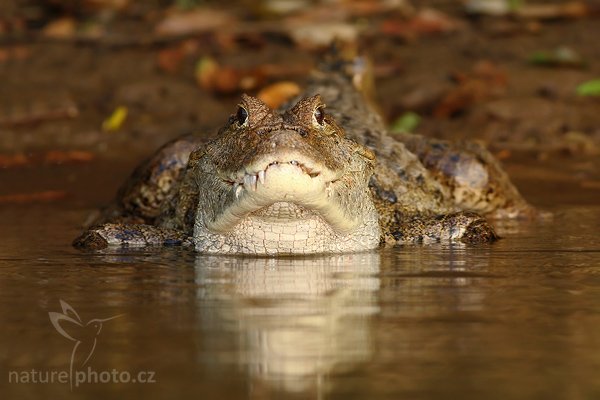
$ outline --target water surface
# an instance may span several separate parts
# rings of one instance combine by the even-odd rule
[[[83,253],[68,245],[92,208],[109,198],[118,179],[106,179],[106,170],[93,165],[76,173],[69,169],[35,172],[73,193],[65,201],[34,205],[3,205],[0,209],[0,391],[2,398],[148,398],[207,398],[426,399],[437,398],[488,399],[600,399],[600,206],[594,198],[573,196],[550,208],[556,213],[553,221],[526,223],[506,227],[505,238],[494,245],[471,246],[453,245],[411,246],[352,255],[291,258],[252,258],[198,255],[178,248],[158,250],[112,250],[100,253]],[[73,371],[152,373],[155,383],[86,382],[72,388],[69,382],[38,383],[8,382],[11,371],[23,375],[33,370],[40,373],[70,371],[73,358]],[[65,313],[71,320],[58,321],[75,342],[62,335],[51,323],[49,312]],[[10,174],[11,190],[17,190],[31,170]],[[548,205],[551,191],[545,190],[532,199]],[[100,331],[88,320],[114,318],[104,322]],[[62,310],[61,299],[76,312]]]

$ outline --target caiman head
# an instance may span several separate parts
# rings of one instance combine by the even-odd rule
[[[380,240],[378,216],[367,184],[374,168],[374,154],[365,147],[344,137],[344,131],[326,112],[319,96],[302,99],[292,108],[282,113],[272,110],[258,99],[244,95],[235,113],[214,141],[209,143],[197,160],[194,172],[199,194],[198,206],[194,228],[194,238],[197,251],[213,253],[238,253],[260,255],[278,255],[360,251],[377,247]]]

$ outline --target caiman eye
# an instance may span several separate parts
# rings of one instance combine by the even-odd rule
[[[324,108],[321,106],[320,106],[316,108],[314,112],[314,117],[318,124],[320,125],[324,125],[324,121],[325,115]]]
[[[240,124],[238,125],[244,125],[247,121],[248,117],[248,113],[246,109],[244,107],[240,106],[239,106],[235,116],[236,121]]]

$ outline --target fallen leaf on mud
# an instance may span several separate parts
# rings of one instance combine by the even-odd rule
[[[508,159],[513,156],[511,150],[507,149],[503,149],[495,153],[495,157],[500,161]]]
[[[405,112],[391,124],[390,130],[394,133],[400,133],[413,132],[417,128],[421,121],[421,117],[417,113],[411,112]]]
[[[0,48],[0,64],[5,62],[14,60],[17,61],[22,61],[29,58],[31,54],[30,48],[23,46],[12,46],[10,47]]]
[[[195,39],[188,39],[174,46],[166,48],[160,51],[157,56],[157,62],[160,69],[166,72],[175,73],[180,67],[185,58],[195,55],[198,51],[199,47],[199,42]]]
[[[160,69],[166,72],[170,73],[174,73],[178,71],[182,63],[186,56],[178,46],[173,48],[167,48],[160,51],[157,56],[157,63]]]
[[[284,103],[299,94],[301,89],[300,89],[299,85],[294,82],[288,81],[281,81],[267,86],[260,91],[257,96],[261,100],[267,104],[270,108],[275,109],[280,107]]]
[[[346,43],[355,43],[358,37],[358,26],[344,22],[329,22],[325,21],[323,22],[309,23],[300,25],[296,25],[289,29],[289,34],[296,44],[301,47],[307,49],[314,49],[323,48],[329,46],[334,40]]]
[[[266,64],[251,68],[236,68],[229,66],[223,66],[211,57],[203,57],[198,61],[195,71],[195,77],[198,84],[201,88],[215,93],[226,94],[230,94],[239,91],[248,91],[253,90],[263,85],[267,79],[284,79],[291,76],[304,75],[311,70],[310,64],[296,65],[276,65]]]
[[[429,80],[424,84],[418,85],[411,90],[408,90],[400,94],[399,105],[404,109],[416,111],[433,109],[445,95],[448,90],[446,83],[433,80]]]
[[[535,20],[523,21],[511,18],[504,18],[502,19],[498,19],[486,21],[485,25],[481,26],[483,32],[487,33],[492,37],[506,37],[524,34],[538,34],[543,30],[543,25],[539,22]]]
[[[410,20],[392,19],[384,20],[380,28],[381,32],[387,35],[401,37],[407,39],[411,39],[423,35],[453,32],[461,28],[462,23],[436,10],[430,9],[422,9],[414,16]]]
[[[493,63],[487,60],[483,60],[476,63],[473,68],[473,78],[483,80],[489,84],[490,89],[498,89],[502,90],[507,87],[508,82],[508,78],[504,70]]]
[[[580,184],[581,187],[585,189],[591,189],[600,190],[600,181],[591,181],[587,180],[589,181],[582,181]]]
[[[28,154],[20,153],[5,155],[0,155],[0,168],[6,169],[9,168],[14,168],[44,164],[62,165],[72,163],[83,163],[92,161],[95,157],[93,153],[81,150],[69,150],[65,151],[59,150],[53,150],[43,153]]]
[[[49,202],[64,199],[67,195],[66,191],[54,190],[50,190],[48,191],[39,192],[31,193],[21,193],[4,195],[0,195],[0,204],[21,204],[41,202]]]
[[[600,148],[592,138],[584,133],[575,131],[570,131],[565,134],[563,140],[563,149],[572,154],[579,154],[596,155],[600,153]]]
[[[92,161],[96,157],[93,153],[86,151],[77,150],[65,151],[61,151],[55,150],[53,151],[49,151],[44,154],[43,160],[45,163],[52,164],[80,163],[88,162]]]
[[[287,64],[263,64],[256,69],[261,72],[259,73],[267,77],[273,79],[282,79],[292,76],[300,76],[305,77],[313,68],[313,64],[309,63],[303,64],[297,62],[291,65]]]
[[[438,105],[434,111],[434,116],[440,118],[448,118],[471,107],[473,105],[482,101],[488,97],[488,92],[487,85],[484,81],[473,79],[475,80],[467,80],[446,94],[446,95]]]
[[[128,109],[124,106],[118,106],[108,118],[103,121],[102,126],[103,131],[108,132],[113,132],[119,130],[122,126],[126,119],[128,114]]]
[[[236,92],[239,88],[243,73],[230,67],[220,66],[217,61],[210,57],[204,57],[198,61],[195,71],[195,78],[200,87],[208,91],[227,94]]]
[[[89,22],[79,27],[78,31],[78,35],[79,35],[83,38],[90,39],[94,39],[98,40],[105,36],[107,32],[106,33],[107,28],[106,25],[98,21]]]
[[[213,33],[211,39],[215,47],[219,49],[222,54],[224,53],[235,52],[239,50],[239,43],[243,42],[250,47],[256,46],[259,47],[263,46],[265,43],[261,33],[257,32],[252,33],[248,32],[228,31],[218,30]]]
[[[475,65],[471,74],[455,73],[452,78],[459,84],[455,88],[449,91],[443,98],[434,110],[434,116],[441,118],[447,118],[491,97],[500,95],[505,91],[507,84],[507,76],[502,70],[490,62],[486,61],[481,61]]]
[[[265,64],[249,68],[237,68],[221,65],[211,57],[207,56],[202,58],[196,63],[195,78],[199,86],[205,90],[215,93],[224,94],[229,94],[241,91],[248,91],[253,90],[265,84],[267,80],[273,81],[278,80],[286,80],[293,76],[304,76],[312,69],[312,65],[308,63],[304,64],[294,63],[293,65],[275,64]]]
[[[27,165],[29,161],[28,157],[22,153],[18,153],[16,154],[8,155],[4,155],[0,154],[0,168],[6,168],[21,167]]]
[[[197,62],[195,70],[195,77],[198,84],[203,88],[208,90],[212,87],[215,76],[219,72],[220,67],[216,60],[210,57],[203,57]]]
[[[204,8],[200,8],[189,11],[173,11],[166,16],[155,28],[156,33],[163,36],[177,36],[195,33],[210,32],[229,27],[235,25],[236,19],[230,14],[219,10]]]
[[[23,35],[29,32],[29,26],[24,15],[17,16],[13,14],[24,14],[22,13],[13,13],[12,17],[10,12],[6,13],[6,9],[3,15],[0,11],[0,37],[9,34],[17,35],[18,36]]]
[[[403,13],[408,14],[413,12],[413,7],[408,0],[393,0],[381,1],[363,0],[341,1],[332,1],[318,2],[303,0],[269,0],[262,3],[263,10],[273,14],[283,15],[286,14],[295,14],[295,17],[302,13],[301,18],[308,20],[314,20],[329,14],[336,14],[345,17],[363,17],[392,12]]]
[[[34,125],[45,122],[66,119],[71,119],[76,118],[79,114],[79,109],[77,105],[67,100],[64,104],[53,106],[42,106],[41,109],[34,110],[5,117],[0,116],[0,126],[9,127],[21,127]]]
[[[410,1],[406,0],[393,0],[383,1],[361,0],[354,0],[352,1],[345,1],[340,4],[335,4],[335,6],[341,5],[346,8],[350,15],[360,17],[368,16],[378,14],[393,12],[405,14],[410,14],[414,13],[414,8]]]
[[[83,6],[88,9],[94,11],[103,10],[107,10],[118,11],[123,9],[129,5],[131,1],[129,0],[83,0]]]
[[[581,96],[600,96],[600,79],[595,79],[583,83],[578,86],[576,90],[577,94]]]
[[[564,47],[559,47],[550,52],[544,51],[540,51],[535,53],[529,58],[529,62],[536,65],[552,67],[572,67],[579,68],[583,67],[585,63],[581,56],[576,51],[571,48],[562,46]]]
[[[306,0],[266,0],[261,5],[266,12],[279,15],[294,13],[299,12],[306,8],[307,4]]]
[[[76,30],[76,23],[74,19],[69,17],[65,17],[50,22],[43,28],[42,32],[44,36],[52,38],[70,38],[75,34]]]
[[[545,20],[567,18],[577,18],[585,16],[591,12],[590,8],[585,2],[579,1],[572,1],[563,3],[547,4],[540,2],[537,4],[528,4],[524,1],[516,0],[471,0],[466,3],[465,8],[467,13],[479,15],[502,16],[511,15],[523,18]]]
[[[590,11],[586,3],[579,1],[573,1],[569,2],[552,4],[526,4],[514,11],[516,15],[523,18],[538,19],[550,19],[573,18],[578,18],[586,16]]]
[[[513,2],[506,0],[471,0],[466,2],[465,7],[465,11],[470,14],[482,15],[499,16],[503,16],[509,13],[514,9],[516,5],[510,5],[515,2]]]

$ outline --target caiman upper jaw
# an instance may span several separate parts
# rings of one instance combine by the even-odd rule
[[[227,183],[233,186],[233,190],[236,198],[238,199],[244,189],[251,190],[257,190],[259,184],[265,184],[267,172],[268,169],[274,166],[280,166],[278,165],[288,164],[298,168],[305,174],[313,178],[320,176],[321,172],[305,165],[295,160],[287,162],[274,161],[268,164],[267,167],[256,172],[253,170],[244,173],[244,175],[236,174],[237,177],[226,180]]]
[[[320,175],[321,171],[296,160],[292,160],[290,161],[272,161],[263,169],[255,170],[257,169],[245,169],[221,180],[230,185],[242,185],[250,183],[255,185],[257,181],[264,183],[264,181],[267,169],[272,166],[282,164],[289,164],[297,167],[312,178],[314,178]]]
[[[224,181],[231,184],[237,183],[242,184],[246,181],[247,175],[256,176],[256,179],[262,179],[267,169],[273,166],[283,164],[288,164],[300,168],[306,174],[313,178],[323,174],[328,178],[336,179],[339,174],[332,171],[327,167],[314,165],[317,164],[309,158],[301,155],[291,153],[278,156],[265,157],[258,161],[253,162],[233,173],[225,174],[220,178]]]

